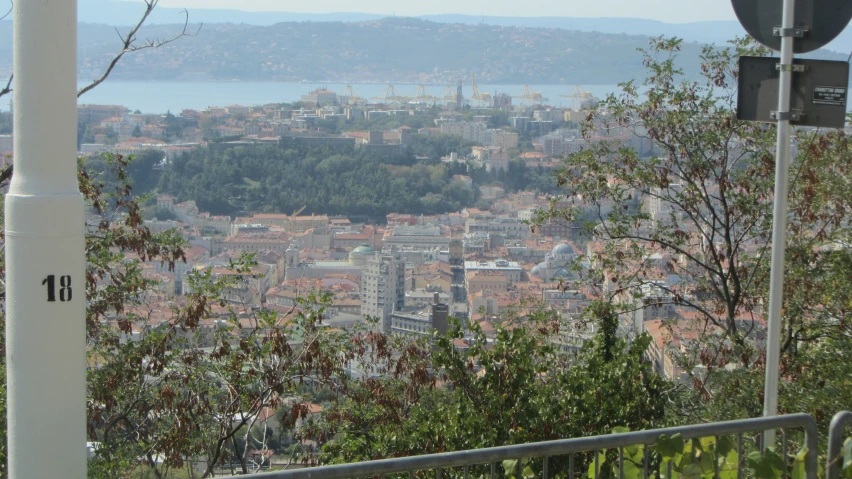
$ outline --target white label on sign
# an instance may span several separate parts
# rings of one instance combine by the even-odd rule
[[[847,88],[843,87],[823,86],[814,86],[813,99],[813,103],[816,104],[842,106],[846,106],[846,98]]]

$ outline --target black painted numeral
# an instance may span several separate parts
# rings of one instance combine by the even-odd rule
[[[60,292],[60,301],[64,302],[71,301],[72,297],[71,280],[71,276],[65,275],[60,278],[60,283],[61,287]]]
[[[67,302],[72,300],[71,275],[64,275],[60,277],[60,283],[59,300],[62,302]],[[47,292],[47,302],[56,302],[56,286],[55,275],[48,275],[42,282],[42,286],[46,286]]]
[[[48,302],[56,302],[55,287],[55,275],[49,275],[44,281],[43,279],[42,285],[47,285],[47,290]]]

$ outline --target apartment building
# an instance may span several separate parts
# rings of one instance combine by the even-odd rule
[[[405,260],[394,252],[390,254],[377,253],[373,258],[368,259],[362,271],[361,282],[361,312],[364,316],[379,318],[378,330],[384,333],[390,333],[392,328],[392,313],[403,310],[405,303]]]
[[[440,124],[441,134],[459,136],[467,140],[479,143],[484,143],[484,136],[488,126],[484,123],[478,122],[454,121],[446,121]]]

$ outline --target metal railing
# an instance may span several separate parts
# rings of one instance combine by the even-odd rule
[[[827,475],[827,479],[837,479],[841,476],[843,461],[841,451],[844,441],[844,432],[847,427],[852,427],[852,412],[844,411],[835,415],[830,424],[829,430],[827,462],[826,467]]]
[[[773,417],[750,419],[587,437],[480,449],[364,462],[257,474],[255,477],[273,479],[343,479],[367,477],[380,477],[392,474],[406,474],[413,479],[416,472],[435,470],[435,479],[441,479],[444,470],[451,468],[464,468],[464,479],[469,479],[470,466],[490,467],[490,479],[497,478],[497,463],[506,460],[542,459],[542,479],[551,479],[553,472],[568,473],[567,478],[574,479],[585,474],[575,469],[577,454],[594,453],[594,477],[599,477],[598,452],[604,450],[618,450],[618,478],[624,477],[624,449],[634,446],[654,446],[662,436],[672,437],[678,434],[684,440],[737,435],[737,477],[743,477],[742,472],[745,459],[743,453],[743,434],[756,433],[774,429],[800,429],[804,431],[804,446],[808,448],[804,460],[805,478],[817,479],[818,448],[817,423],[807,413]],[[549,465],[553,456],[568,456],[568,471],[551,471]],[[648,479],[651,460],[646,448],[642,464],[643,479]],[[787,456],[787,434],[782,436],[783,447],[782,458]],[[720,475],[718,460],[714,460],[714,477],[718,479]],[[661,474],[656,477],[672,477],[670,460],[667,474]],[[785,477],[790,477],[790,471],[783,471]]]

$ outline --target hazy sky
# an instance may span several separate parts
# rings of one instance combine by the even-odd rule
[[[653,19],[668,22],[689,22],[709,20],[735,20],[735,16],[729,0],[499,0],[428,0],[424,1],[406,0],[397,1],[387,0],[319,0],[303,1],[281,0],[160,0],[163,7],[218,8],[315,13],[340,12],[357,12],[407,16],[448,13],[479,15],[510,16],[564,16],[587,17],[632,17]]]

